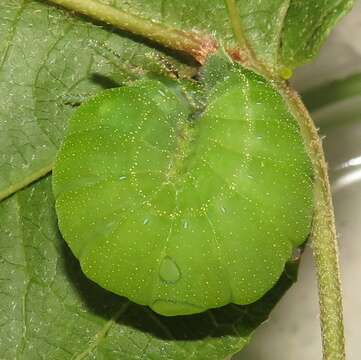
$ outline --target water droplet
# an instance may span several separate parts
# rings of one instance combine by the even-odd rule
[[[169,256],[165,256],[167,257],[164,257],[161,263],[159,273],[161,279],[166,282],[176,282],[180,279],[181,275],[180,271],[176,263]]]

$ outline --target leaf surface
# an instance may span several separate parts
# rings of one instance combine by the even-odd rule
[[[64,135],[68,119],[73,110],[71,103],[102,89],[116,86],[151,73],[178,72],[183,76],[194,75],[194,65],[159,49],[137,37],[105,27],[52,6],[43,1],[13,0],[0,4],[0,153],[0,199],[5,197],[48,171],[51,167],[58,147]],[[353,0],[325,0],[316,4],[310,0],[301,2],[285,0],[237,1],[235,8],[228,10],[223,0],[190,0],[180,1],[137,0],[131,1],[118,0],[111,3],[119,8],[130,11],[144,18],[155,20],[168,25],[186,30],[195,30],[205,34],[211,34],[225,47],[236,47],[228,14],[234,11],[239,18],[239,26],[259,59],[272,69],[288,66],[292,68],[312,58],[336,21],[349,9]]]
[[[295,279],[294,264],[289,264],[288,273],[284,273],[277,285],[263,299],[249,306],[236,306],[232,305],[198,315],[184,317],[168,318],[157,315],[145,307],[136,305],[106,291],[94,284],[83,275],[76,260],[59,234],[54,207],[50,178],[46,178],[30,188],[20,192],[0,204],[0,246],[2,250],[0,258],[0,324],[0,359],[47,359],[57,360],[74,359],[95,359],[99,360],[134,359],[158,360],[163,359],[222,359],[246,345],[253,330],[266,319],[270,310]]]
[[[55,154],[64,135],[68,119],[74,108],[70,103],[79,100],[105,88],[119,86],[123,83],[143,76],[149,72],[162,73],[175,62],[180,73],[187,68],[183,64],[127,35],[115,33],[110,30],[71,16],[66,12],[50,6],[42,2],[14,0],[0,4],[0,167],[0,199],[41,174],[46,173],[53,163]]]
[[[49,182],[48,178],[0,203],[0,325],[0,358],[5,359],[155,359],[220,359],[242,348],[255,328],[266,319],[271,309],[293,280],[284,274],[280,282],[263,300],[248,307],[229,307],[190,318],[173,321],[155,317],[151,312],[132,304],[126,310],[124,301],[104,291],[85,279],[58,232]],[[0,199],[6,197],[50,170],[74,108],[73,104],[105,88],[115,87],[136,79],[157,74],[185,77],[194,75],[195,65],[187,59],[134,36],[68,13],[43,1],[27,0],[9,0],[0,3]],[[237,2],[240,24],[257,57],[273,70],[283,66],[294,67],[312,58],[337,19],[345,13],[352,1],[323,1],[314,6],[312,1],[242,1]],[[236,46],[228,11],[223,1],[186,0],[182,1],[135,0],[130,1],[108,1],[147,18],[176,27],[214,35],[220,44],[230,47]]]
[[[221,0],[185,0],[180,2],[176,0],[136,0],[130,2],[126,0],[116,0],[115,2],[118,7],[129,11],[145,18],[151,18],[172,26],[188,30],[197,30],[202,33],[212,33],[226,47],[236,46],[229,17],[229,13],[236,13],[239,19],[239,26],[250,46],[254,51],[259,59],[272,69],[277,69],[283,66],[294,68],[311,60],[316,54],[334,25],[351,7],[354,2],[353,0],[323,0],[319,1],[307,0],[260,0],[256,1],[236,0],[234,8],[226,8],[227,1]]]

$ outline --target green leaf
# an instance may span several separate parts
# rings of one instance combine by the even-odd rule
[[[91,22],[87,19],[72,16],[67,12],[48,5],[45,1],[13,0],[0,4],[0,148],[1,153],[0,200],[49,171],[52,165],[56,151],[64,135],[68,119],[73,110],[68,100],[81,95],[86,96],[102,89],[116,86],[151,73],[177,72],[184,76],[191,76],[194,72],[194,64],[184,61],[170,52],[165,52],[134,36]],[[117,0],[114,5],[143,17],[186,30],[196,30],[201,33],[214,35],[220,44],[228,48],[236,47],[229,15],[234,12],[239,21],[239,26],[258,57],[270,68],[289,76],[289,70],[283,70],[284,65],[293,67],[312,58],[337,19],[344,14],[351,5],[352,1],[329,0],[315,5],[310,1],[291,1],[285,0],[237,1],[237,7],[227,9],[224,0],[189,0],[179,1],[137,0],[131,1]]]
[[[20,192],[0,204],[0,246],[2,250],[0,257],[0,339],[0,358],[32,360],[45,359],[58,360],[75,359],[134,360],[142,358],[151,360],[170,359],[223,359],[246,345],[253,330],[266,319],[271,309],[296,278],[295,263],[290,263],[275,288],[259,301],[249,306],[229,306],[194,316],[170,318],[158,316],[146,308],[127,301],[100,288],[83,276],[77,263],[58,232],[50,179],[46,178],[30,188]]]
[[[287,15],[284,20],[283,30],[281,38],[281,55],[280,62],[286,66],[293,68],[310,61],[316,56],[321,46],[338,20],[346,14],[351,8],[355,0],[291,0]]]
[[[0,256],[0,325],[0,358],[40,359],[93,358],[100,359],[139,358],[143,352],[145,359],[164,359],[201,358],[219,359],[240,349],[257,326],[266,319],[270,310],[292,282],[286,275],[264,300],[245,308],[227,308],[171,323],[161,317],[161,322],[152,320],[153,313],[131,304],[125,313],[120,299],[105,292],[84,278],[77,263],[68,251],[58,234],[48,179],[43,181],[1,203],[0,240],[2,252]],[[69,118],[74,110],[72,103],[106,88],[118,86],[136,79],[161,74],[171,77],[191,77],[195,72],[195,65],[187,59],[130,34],[119,31],[52,6],[45,1],[25,0],[9,0],[0,3],[0,199],[10,195],[47,172],[51,169],[57,149],[63,138]],[[289,17],[288,26],[299,27],[292,20],[296,16],[288,14],[288,1],[241,1],[237,3],[241,27],[258,58],[274,71],[285,65],[292,67],[310,58],[335,20],[344,13],[350,2],[328,2],[340,5],[329,15],[319,8],[326,25],[321,24],[315,41],[309,40],[301,46],[302,51],[296,51],[295,29],[287,35],[285,18]],[[215,35],[220,44],[230,48],[236,46],[226,7],[222,1],[134,1],[117,2],[119,7],[131,9],[147,18],[156,19],[171,25]],[[313,29],[308,22],[307,8],[301,10],[305,15],[301,22],[305,29]],[[175,340],[169,339],[168,328]]]
[[[72,17],[66,12],[36,1],[25,1],[14,0],[0,3],[0,150],[1,154],[0,191],[0,198],[5,197],[48,171],[51,167],[67,126],[68,119],[74,108],[69,103],[69,99],[83,95],[87,96],[105,88],[117,86],[150,73],[162,73],[174,68],[181,73],[187,70],[187,66],[160,51],[145,45],[127,34],[112,31],[112,29],[96,26],[87,21]]]
[[[204,34],[212,34],[226,47],[236,47],[231,24],[229,18],[229,12],[235,12],[239,19],[239,25],[249,45],[254,51],[259,59],[272,69],[276,70],[283,67],[295,68],[315,57],[319,49],[335,24],[353,6],[354,0],[260,0],[256,1],[242,0],[235,0],[235,7],[227,10],[227,0],[185,0],[181,1],[173,0],[168,1],[150,0],[115,0],[114,4],[120,8],[148,19],[154,19],[165,24],[190,31],[195,29]]]

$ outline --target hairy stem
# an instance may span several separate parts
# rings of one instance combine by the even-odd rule
[[[204,62],[208,55],[216,50],[216,43],[211,37],[203,36],[194,32],[189,32],[169,27],[163,24],[160,24],[152,20],[148,20],[94,0],[49,0],[50,2],[101,21],[112,25],[117,28],[123,30],[142,36],[169,48],[187,53],[193,57],[201,64]]]
[[[315,205],[315,209],[311,236],[313,252],[317,273],[319,293],[320,314],[323,348],[323,360],[345,360],[345,349],[342,302],[342,294],[340,282],[340,272],[339,268],[337,239],[331,193],[328,176],[327,167],[322,147],[322,143],[319,137],[315,126],[306,109],[295,91],[284,83],[278,87],[298,120],[305,143],[312,160],[315,173],[314,195]]]
[[[338,256],[338,250],[333,205],[326,163],[321,140],[318,135],[316,127],[296,92],[283,81],[273,81],[283,96],[297,120],[308,152],[312,161],[315,175],[314,194],[315,207],[311,237],[314,257],[318,279],[320,314],[323,348],[323,360],[345,360],[345,348],[343,320],[342,297]],[[248,46],[248,55],[252,57],[250,63],[267,78],[272,79],[272,72],[260,64],[255,57],[252,50],[246,42],[242,33],[242,28],[236,5],[235,0],[224,0],[228,8],[234,33],[240,47]]]
[[[306,147],[312,160],[315,174],[314,196],[315,202],[315,210],[311,237],[314,257],[317,270],[319,289],[320,312],[323,346],[323,360],[345,360],[342,302],[335,223],[330,188],[325,160],[321,142],[314,124],[303,104],[296,93],[284,82],[274,81],[299,123]],[[48,0],[51,2],[110,24],[116,27],[145,37],[172,49],[183,51],[194,57],[198,62],[203,63],[209,54],[216,50],[217,44],[209,37],[202,37],[193,32],[187,32],[171,28],[153,21],[147,20],[93,0]],[[227,6],[230,19],[235,37],[239,44],[240,51],[246,54],[245,58],[239,57],[240,62],[244,60],[244,64],[252,67],[271,80],[275,80],[272,76],[272,72],[257,60],[252,50],[244,37],[235,0],[224,0]],[[31,183],[51,171],[51,165],[35,173],[23,181],[15,184],[0,195],[0,200]]]

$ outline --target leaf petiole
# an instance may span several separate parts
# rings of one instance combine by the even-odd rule
[[[314,123],[305,107],[295,91],[283,81],[275,81],[274,84],[283,96],[298,122],[305,145],[312,161],[315,174],[314,196],[315,208],[311,237],[318,282],[321,326],[324,360],[345,360],[345,345],[343,319],[342,296],[338,255],[338,250],[333,205],[326,163],[321,141]],[[241,48],[248,47],[247,52],[253,65],[268,79],[271,75],[270,71],[262,66],[252,54],[252,50],[244,39],[235,0],[224,0],[227,5],[234,34]]]
[[[315,126],[305,107],[295,91],[284,83],[279,85],[279,89],[288,103],[299,123],[301,132],[304,139],[305,145],[310,155],[312,161],[315,174],[314,197],[315,207],[311,237],[312,243],[313,255],[316,267],[318,282],[321,328],[322,332],[323,354],[323,360],[342,360],[346,359],[343,319],[342,296],[338,252],[337,239],[333,206],[331,192],[326,163],[322,147],[322,143],[319,137]]]
[[[316,262],[319,284],[321,323],[323,335],[324,360],[341,360],[345,359],[341,295],[335,225],[326,165],[320,140],[315,127],[305,108],[295,93],[283,83],[276,84],[283,95],[299,122],[303,136],[313,162],[316,176],[315,185],[315,212],[313,232],[312,236],[313,240],[314,257]],[[48,0],[50,2],[112,25],[117,28],[145,37],[166,47],[187,53],[195,58],[199,63],[203,63],[209,54],[216,50],[218,44],[210,37],[201,35],[197,33],[179,30],[123,11],[111,6],[92,0]],[[253,53],[245,40],[240,25],[235,0],[225,0],[235,36],[239,43],[240,48],[249,54]],[[6,192],[0,193],[0,199],[4,198],[50,172],[53,164],[49,164],[22,181],[11,186]],[[259,70],[260,64],[256,59],[252,59],[254,66]],[[264,70],[263,74],[270,77]]]
[[[48,0],[55,4],[104,22],[122,30],[128,31],[134,34],[142,36],[169,48],[187,53],[193,57],[202,64],[210,53],[215,52],[217,48],[216,42],[210,36],[203,36],[195,32],[189,32],[173,28],[156,22],[152,20],[148,20],[105,4],[92,0]]]

